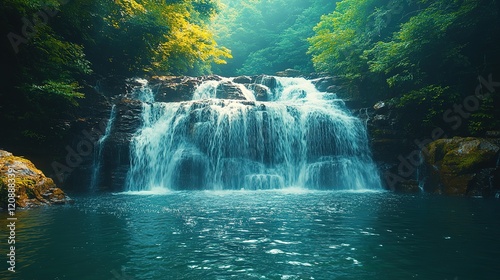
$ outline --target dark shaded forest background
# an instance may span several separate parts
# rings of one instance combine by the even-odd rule
[[[2,72],[0,84],[0,121],[2,129],[0,146],[7,148],[20,143],[37,147],[58,143],[66,136],[68,121],[78,117],[78,108],[86,97],[86,93],[101,79],[109,76],[146,77],[158,75],[200,75],[213,73],[226,76],[268,74],[287,69],[296,69],[303,73],[322,72],[334,76],[359,93],[356,98],[371,104],[383,99],[400,110],[404,130],[413,137],[429,135],[434,127],[445,127],[447,135],[480,135],[492,130],[500,130],[500,98],[497,92],[500,88],[500,2],[495,0],[345,0],[341,1],[313,0],[197,0],[193,1],[177,0],[168,1],[134,0],[101,1],[85,0],[4,0],[0,9],[2,41],[0,48],[2,59]],[[462,108],[467,97],[477,93],[484,93],[478,108],[468,111]],[[447,118],[442,115],[451,109],[452,113]],[[460,126],[451,118],[459,116]]]

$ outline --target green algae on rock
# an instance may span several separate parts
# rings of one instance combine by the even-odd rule
[[[465,138],[456,137],[451,139],[440,139],[429,144],[426,148],[427,153],[424,153],[426,163],[429,167],[430,179],[438,184],[431,184],[441,187],[433,191],[437,192],[442,192],[446,194],[457,195],[466,195],[470,186],[477,173],[484,168],[493,167],[497,158],[500,147],[486,139],[469,137]]]
[[[16,203],[16,207],[27,208],[40,205],[65,204],[72,200],[60,189],[58,189],[52,179],[47,177],[30,161],[21,157],[16,156],[6,151],[0,150],[0,207],[5,209],[7,205],[8,191],[7,187],[9,179],[14,179]],[[9,173],[14,175],[9,177]]]

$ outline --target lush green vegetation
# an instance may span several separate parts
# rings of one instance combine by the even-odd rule
[[[448,127],[451,134],[481,134],[488,130],[498,130],[500,125],[499,94],[489,94],[500,79],[500,5],[498,0],[407,0],[403,1],[387,0],[206,0],[186,1],[121,0],[111,1],[77,0],[5,0],[0,8],[2,17],[0,26],[3,37],[1,48],[3,74],[0,81],[0,119],[14,139],[31,139],[35,143],[48,142],[63,135],[65,121],[75,117],[75,109],[84,97],[85,88],[94,85],[98,78],[111,76],[178,75],[182,74],[197,75],[215,72],[227,76],[264,73],[271,74],[289,68],[305,72],[329,72],[355,87],[367,104],[383,99],[392,99],[401,112],[412,112],[401,117],[407,131],[425,133],[434,127]],[[461,112],[456,106],[464,106],[465,98],[478,92],[488,95],[472,110]],[[451,113],[443,116],[451,108]],[[484,78],[478,83],[479,76]]]
[[[407,112],[406,120],[408,131],[426,133],[429,128],[437,126],[450,127],[450,121],[442,114],[451,108],[467,125],[453,125],[452,133],[475,134],[499,128],[500,114],[498,108],[500,101],[499,95],[489,95],[487,99],[481,100],[481,106],[462,113],[458,112],[454,105],[464,106],[467,97],[474,94],[478,84],[477,76],[488,77],[491,73],[495,79],[500,80],[500,48],[497,41],[500,36],[500,6],[498,1],[448,0],[431,1],[423,0],[392,1],[384,0],[346,0],[339,2],[334,12],[324,16],[315,28],[315,35],[309,39],[311,46],[309,51],[312,55],[315,68],[320,71],[326,71],[342,77],[354,85],[360,85],[364,98],[373,100],[388,98],[394,98],[403,112]],[[491,87],[483,84],[481,91],[491,91]]]
[[[1,49],[3,61],[1,100],[2,107],[2,121],[12,127],[11,137],[30,138],[38,143],[60,137],[63,129],[56,127],[60,120],[71,119],[79,99],[84,97],[83,88],[87,83],[93,85],[96,77],[115,75],[129,76],[180,74],[195,75],[209,73],[212,65],[225,62],[231,55],[229,50],[218,45],[208,27],[219,8],[217,1],[208,0],[186,1],[182,0],[172,1],[132,0],[103,1],[83,0],[73,1],[53,0],[5,0],[0,9],[2,20],[1,28],[4,40]]]
[[[308,73],[314,71],[310,55],[307,52],[309,45],[306,39],[314,35],[313,29],[322,15],[334,10],[336,1],[324,0],[221,0],[224,10],[216,19],[212,27],[219,43],[231,49],[234,59],[230,60],[227,65],[222,65],[215,68],[215,72],[223,75],[232,76],[242,74],[250,75],[258,73],[272,74],[282,70],[291,68]]]

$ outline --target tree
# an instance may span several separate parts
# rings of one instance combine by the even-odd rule
[[[231,57],[229,50],[218,45],[207,26],[218,11],[217,0],[200,0],[192,1],[182,0],[170,1],[136,0],[99,1],[91,0],[69,1],[50,0],[46,1],[6,0],[0,9],[2,16],[2,30],[8,40],[2,46],[2,55],[6,57],[2,72],[7,73],[0,96],[2,110],[1,119],[11,126],[9,137],[15,139],[31,139],[38,145],[49,143],[56,138],[61,138],[66,130],[66,121],[75,117],[75,107],[84,96],[82,87],[88,87],[96,77],[114,75],[130,76],[209,73],[212,64],[225,63],[225,58]]]
[[[308,43],[305,39],[313,35],[312,29],[322,15],[334,7],[334,1],[292,0],[286,1],[282,0],[268,1],[264,0],[244,1],[233,1],[223,0],[223,11],[212,26],[220,42],[229,47],[232,51],[234,59],[226,65],[217,68],[216,72],[227,75],[266,73],[271,74],[288,68],[292,68],[306,72],[313,72],[311,58],[307,53]]]
[[[477,85],[475,76],[498,72],[498,68],[493,68],[500,60],[497,44],[492,42],[500,35],[499,29],[500,7],[498,1],[488,0],[471,1],[467,0],[441,0],[437,1],[419,0],[395,1],[361,0],[363,1],[343,0],[337,4],[335,11],[323,17],[315,29],[315,35],[309,39],[310,45],[309,51],[312,55],[315,68],[320,71],[326,71],[344,78],[352,84],[361,85],[361,91],[365,93],[364,98],[371,100],[394,97],[399,99],[402,111],[417,108],[427,114],[413,121],[407,120],[414,125],[408,130],[425,132],[427,128],[443,125],[443,112],[469,95]],[[486,108],[492,108],[491,104],[499,104],[498,98],[481,109],[481,114],[473,112],[471,119],[485,119],[486,114],[491,116],[499,114]],[[474,122],[475,128],[469,128],[469,132],[479,133],[478,122]],[[498,126],[498,121],[494,126],[483,127],[482,131]],[[467,133],[463,130],[450,133]]]

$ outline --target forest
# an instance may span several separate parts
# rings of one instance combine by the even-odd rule
[[[499,279],[500,221],[500,0],[2,0],[0,7],[1,58],[0,99],[0,225],[4,230],[2,279],[372,279],[376,280],[425,279]]]
[[[305,73],[323,72],[336,77],[359,92],[358,98],[372,104],[384,99],[406,114],[401,117],[407,132],[414,135],[428,135],[433,127],[449,127],[449,135],[479,135],[491,130],[498,130],[500,125],[499,96],[494,93],[500,79],[500,15],[500,3],[495,0],[401,0],[346,0],[340,1],[316,0],[207,0],[185,1],[120,0],[114,1],[70,0],[6,0],[0,9],[2,16],[2,76],[0,96],[1,120],[11,142],[26,141],[41,144],[63,137],[64,121],[75,117],[76,109],[85,97],[85,89],[93,87],[100,78],[109,76],[144,77],[167,75],[192,75],[217,74],[226,76],[268,74],[291,68]],[[478,104],[464,104],[470,110],[460,109],[467,97],[478,92],[482,94]]]

